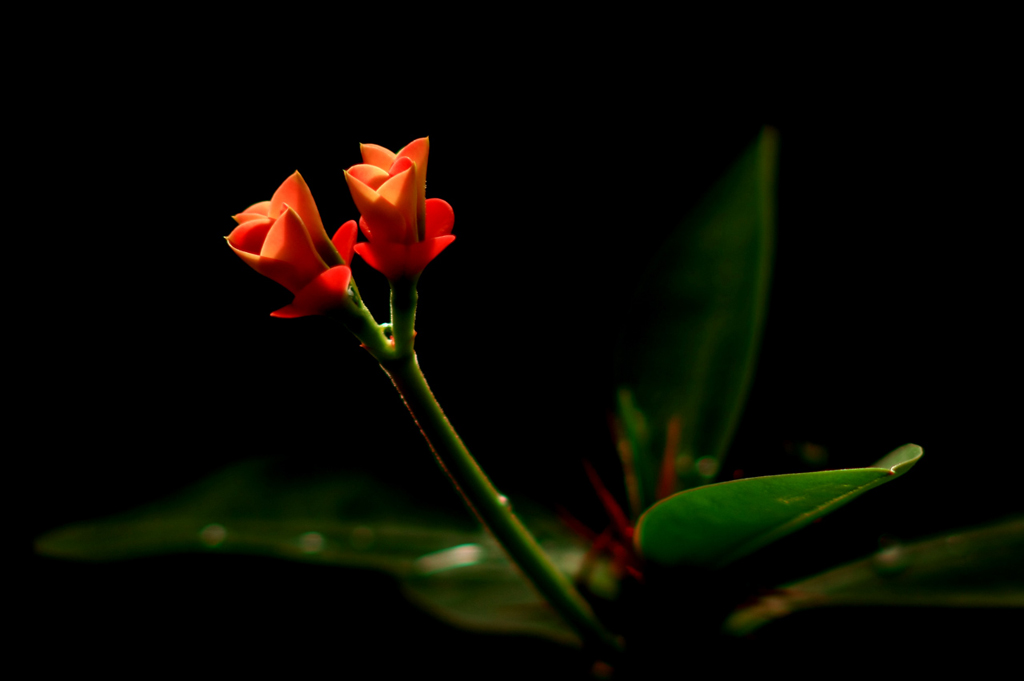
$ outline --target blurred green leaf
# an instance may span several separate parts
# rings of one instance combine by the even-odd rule
[[[532,634],[577,647],[582,644],[579,638],[520,575],[490,536],[486,536],[476,543],[461,545],[421,557],[415,565],[415,572],[402,580],[403,591],[410,600],[440,619],[459,627],[496,633]],[[559,521],[537,509],[532,508],[524,514],[520,508],[516,512],[530,528],[554,563],[567,574],[574,574],[579,570],[588,545],[568,533]]]
[[[750,384],[765,316],[773,247],[774,191],[778,138],[774,130],[765,127],[760,136],[665,243],[642,282],[630,307],[630,317],[636,321],[625,326],[616,353],[616,382],[620,386],[619,415],[622,430],[620,443],[629,449],[623,456],[636,513],[664,494],[706,483],[713,479],[736,426]],[[657,481],[665,459],[673,476],[671,488],[657,495]]]
[[[740,479],[697,488],[676,494],[654,505],[641,518],[637,526],[636,541],[638,548],[647,558],[666,565],[690,565],[721,566],[795,531],[817,518],[835,510],[865,492],[905,473],[919,460],[923,452],[919,446],[908,444],[892,452],[871,467]]]
[[[37,553],[58,558],[101,561],[188,552],[229,553],[280,557],[286,559],[384,571],[399,579],[411,600],[450,623],[472,629],[543,636],[562,643],[579,645],[578,637],[533,590],[510,563],[502,550],[468,513],[442,512],[408,490],[392,487],[364,473],[351,472],[317,476],[284,472],[268,461],[251,461],[233,465],[171,498],[106,519],[77,523],[51,531],[36,540]],[[567,575],[579,572],[587,544],[567,530],[551,513],[515,500],[517,513]],[[594,581],[590,588],[599,592],[603,585]]]
[[[836,605],[939,606],[948,607],[1024,607],[1024,517],[1016,517],[991,525],[957,532],[909,544],[888,546],[871,556],[827,571],[816,576],[786,585],[777,591],[735,611],[725,623],[725,631],[742,636],[773,620],[803,609]]]
[[[362,473],[328,476],[297,476],[278,469],[269,460],[246,461],[230,467],[167,499],[109,518],[73,524],[45,534],[36,541],[36,550],[43,555],[82,560],[112,560],[173,553],[210,551],[274,556],[299,560],[379,569],[398,574],[411,570],[411,562],[423,554],[475,539],[480,532],[468,514],[462,518],[413,503],[408,496]]]

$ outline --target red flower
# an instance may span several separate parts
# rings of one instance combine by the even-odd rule
[[[299,173],[295,172],[277,190],[270,201],[257,202],[234,217],[239,224],[227,238],[229,247],[257,271],[288,288],[296,297],[291,304],[272,313],[276,317],[297,317],[321,314],[348,304],[348,290],[351,272],[348,266],[351,261],[357,228],[355,221],[350,221],[340,227],[332,241],[328,239],[311,193]]]
[[[397,154],[377,145],[360,145],[364,164],[354,165],[344,173],[355,204],[362,214],[358,225],[369,241],[356,244],[355,251],[371,266],[392,280],[416,277],[430,261],[456,238],[450,234],[455,220],[451,206],[442,199],[425,199],[425,182],[429,147],[428,138],[419,138],[400,150]]]

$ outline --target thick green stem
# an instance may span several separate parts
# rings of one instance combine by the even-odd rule
[[[414,353],[380,363],[391,378],[439,462],[469,505],[535,587],[582,638],[609,661],[621,652],[622,644],[602,626],[587,603],[569,580],[551,561],[532,535],[512,512],[505,497],[498,492],[457,435],[427,385]]]

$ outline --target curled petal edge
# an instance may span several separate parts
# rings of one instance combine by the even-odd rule
[[[256,212],[244,212],[231,216],[237,224],[242,224],[246,222],[258,219],[269,219],[267,215]]]
[[[266,239],[268,233],[274,221],[265,217],[260,217],[240,223],[226,238],[236,251],[241,251],[258,256]]]
[[[349,175],[358,180],[372,189],[377,190],[390,176],[388,172],[374,165],[368,164],[358,164],[350,167],[347,171]]]
[[[396,157],[395,153],[379,145],[371,144],[360,144],[361,155],[364,163],[375,166],[385,171],[389,170]]]
[[[244,213],[253,213],[268,217],[270,214],[271,200],[265,200],[253,204],[241,212]]]

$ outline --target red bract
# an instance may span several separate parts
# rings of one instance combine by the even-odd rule
[[[348,303],[348,290],[351,272],[348,266],[351,261],[357,229],[355,221],[350,221],[340,227],[332,241],[328,239],[311,193],[299,173],[295,172],[277,189],[271,200],[254,204],[234,217],[239,224],[227,238],[229,247],[257,271],[288,288],[296,297],[291,304],[272,313],[276,317],[297,317],[322,314]]]
[[[425,182],[429,147],[428,138],[419,138],[396,153],[377,145],[361,145],[363,163],[352,166],[344,173],[354,201],[361,214],[359,227],[369,241],[355,244],[355,251],[371,266],[392,280],[416,277],[430,261],[456,238],[450,234],[455,220],[451,206],[442,199],[425,199]]]

